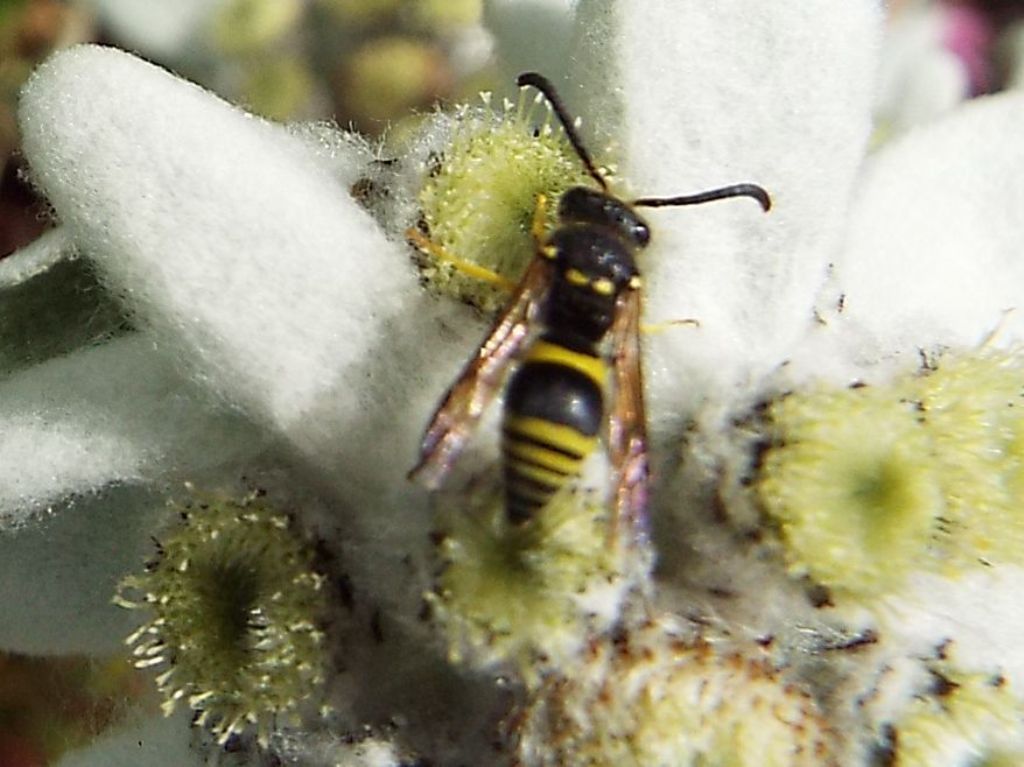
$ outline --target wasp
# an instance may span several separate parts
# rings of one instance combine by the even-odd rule
[[[453,464],[489,404],[502,389],[506,378],[501,444],[506,513],[511,524],[523,524],[535,516],[561,488],[580,474],[583,463],[603,439],[611,468],[611,499],[617,519],[639,532],[644,530],[649,471],[641,357],[642,282],[635,256],[649,245],[652,230],[635,209],[698,204],[733,197],[753,197],[766,212],[772,203],[766,190],[752,183],[737,184],[687,196],[625,200],[614,194],[590,157],[553,85],[539,73],[527,72],[516,78],[519,88],[533,87],[546,99],[572,147],[597,187],[579,186],[568,189],[559,200],[556,226],[545,238],[535,225],[536,253],[483,343],[474,353],[437,408],[421,441],[419,461],[409,474],[436,489]],[[513,361],[518,363],[511,375],[506,376]]]

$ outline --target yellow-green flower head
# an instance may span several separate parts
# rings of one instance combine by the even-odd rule
[[[982,563],[1024,562],[1024,517],[1019,513],[1024,484],[1024,360],[1020,352],[979,351],[941,356],[933,369],[881,386],[794,394],[774,404],[769,411],[774,431],[756,488],[764,508],[779,525],[791,570],[848,595],[867,597],[895,590],[910,570],[927,570],[952,575]]]
[[[314,92],[314,75],[302,58],[288,54],[277,55],[268,53],[260,57],[245,68],[241,84],[241,94],[249,108],[258,113],[275,120],[285,120],[292,117],[308,103]]]
[[[933,670],[933,688],[915,696],[902,715],[888,725],[890,736],[893,767],[1008,767],[1024,764],[1024,709],[1008,688],[1008,683],[999,676],[965,672],[943,664]]]
[[[457,114],[458,126],[448,147],[437,157],[418,195],[425,235],[435,247],[424,253],[422,274],[430,288],[493,312],[508,299],[508,287],[501,287],[454,267],[451,258],[497,274],[507,285],[516,283],[536,250],[531,231],[539,195],[546,195],[545,219],[552,222],[559,197],[570,187],[588,183],[586,172],[560,130],[553,128],[545,111],[539,124],[534,118],[535,106],[525,107],[522,98],[516,106],[507,101],[499,112],[463,107]]]
[[[654,621],[631,632],[594,642],[576,663],[547,676],[542,686],[533,693],[524,710],[514,715],[512,734],[520,767],[793,767],[833,765],[833,737],[807,693],[786,681],[761,658],[721,652],[709,643],[686,641],[670,626]]]
[[[125,641],[132,646],[137,668],[161,668],[156,681],[165,698],[163,709],[168,716],[181,701],[197,712],[196,724],[209,727],[222,744],[233,734],[253,727],[265,743],[274,718],[297,719],[299,705],[313,694],[323,679],[325,660],[323,634],[317,623],[324,614],[323,577],[312,570],[312,554],[291,528],[288,518],[275,512],[254,495],[239,501],[213,496],[180,509],[181,523],[161,537],[156,558],[147,564],[146,573],[125,577],[115,601],[123,606],[151,610],[152,617]]]
[[[214,43],[222,51],[230,54],[261,53],[265,47],[277,41],[295,27],[304,10],[304,4],[299,0],[230,0],[219,9],[213,18],[211,30]]]
[[[923,423],[929,434],[940,469],[944,494],[946,498],[951,563],[968,562],[983,558],[989,561],[1024,562],[1024,526],[1021,522],[1020,506],[1024,493],[1024,363],[1019,353],[983,351],[978,353],[941,357],[935,370],[916,380],[916,396],[920,401],[924,415]]]
[[[608,512],[584,493],[565,488],[532,520],[517,525],[509,522],[500,496],[492,491],[479,495],[445,515],[437,541],[441,565],[434,590],[426,595],[445,638],[452,662],[467,662],[480,668],[511,664],[529,684],[543,666],[558,663],[578,651],[587,633],[614,622],[625,594],[636,577],[646,574],[633,549],[613,535]]]
[[[317,4],[335,15],[339,22],[350,25],[381,23],[396,13],[402,4],[402,0],[317,0]]]
[[[396,120],[417,108],[424,108],[445,93],[453,77],[442,48],[429,40],[410,36],[395,34],[371,38],[346,57],[337,74],[337,94],[349,117],[365,129],[379,131],[385,121]]]
[[[482,17],[483,9],[482,0],[412,0],[407,7],[417,24],[436,33],[450,32],[480,22]]]
[[[938,533],[945,507],[939,476],[928,436],[921,426],[917,403],[906,401],[898,390],[863,387],[832,391],[824,390],[791,395],[772,405],[769,412],[773,425],[774,446],[766,454],[756,489],[767,512],[779,526],[790,571],[808,577],[834,590],[864,597],[898,587],[907,573],[922,566],[932,540]]]

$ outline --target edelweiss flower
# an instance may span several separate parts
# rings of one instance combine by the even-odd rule
[[[285,466],[290,495],[328,499],[330,510],[306,519],[341,557],[356,597],[345,672],[330,688],[343,727],[401,718],[403,739],[438,765],[492,760],[490,728],[508,703],[488,680],[452,674],[417,615],[427,580],[431,518],[426,491],[405,481],[426,418],[485,328],[468,310],[423,292],[405,243],[389,237],[348,193],[375,159],[360,142],[319,127],[288,128],[263,122],[127,53],[81,46],[53,56],[25,88],[20,115],[32,178],[53,206],[60,228],[0,265],[0,301],[9,302],[0,334],[0,511],[3,584],[0,647],[32,653],[116,652],[132,618],[108,604],[118,579],[145,557],[166,487],[183,479],[223,486]],[[775,206],[767,217],[744,200],[648,214],[655,235],[643,258],[648,322],[696,318],[700,324],[646,337],[645,365],[657,482],[652,509],[667,601],[687,615],[719,609],[708,594],[734,593],[742,607],[722,612],[737,636],[773,634],[801,651],[803,621],[822,626],[811,607],[792,613],[793,591],[784,574],[725,551],[702,526],[725,426],[763,395],[817,376],[848,382],[940,346],[975,347],[999,327],[1003,343],[1024,341],[1020,302],[1024,144],[1019,138],[1024,96],[998,96],[965,107],[945,121],[893,144],[864,167],[880,10],[868,0],[816,0],[796,4],[613,2],[580,3],[564,53],[571,70],[561,88],[595,148],[610,143],[623,195],[674,195],[747,180],[769,189]],[[958,614],[976,651],[957,655],[974,673],[1003,669],[1017,691],[1024,686],[1024,661],[1010,621],[1016,589],[1004,570],[973,582],[994,612]],[[938,643],[955,634],[921,593],[911,647]],[[70,328],[39,313],[41,297],[75,276],[90,292],[53,309],[82,326]],[[672,478],[681,436],[689,424],[701,434],[682,475]],[[162,748],[136,763],[181,765],[180,752]],[[311,733],[306,759],[338,759]],[[278,746],[302,754],[292,733]],[[107,313],[81,309],[91,299]]]

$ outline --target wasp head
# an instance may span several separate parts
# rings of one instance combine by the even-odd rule
[[[650,230],[646,222],[639,216],[631,205],[609,193],[581,186],[576,186],[569,189],[561,198],[558,211],[560,220],[565,223],[589,224],[610,229],[618,239],[636,248],[644,248],[650,241]]]

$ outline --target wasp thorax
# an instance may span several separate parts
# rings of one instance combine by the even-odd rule
[[[634,286],[639,276],[634,257],[634,248],[623,241],[616,231],[582,222],[571,222],[563,225],[552,234],[549,241],[558,272],[551,289],[550,300],[546,308],[545,321],[550,325],[597,343],[612,325],[618,296]]]
[[[571,188],[562,196],[559,207],[559,218],[565,222],[575,222],[606,227],[613,230],[617,237],[634,247],[643,248],[650,242],[650,231],[648,225],[629,204],[611,194],[586,187],[579,186]]]
[[[572,223],[561,227],[551,235],[550,244],[554,246],[555,261],[565,279],[572,285],[583,285],[610,284],[611,290],[598,292],[617,293],[631,285],[638,272],[632,249],[613,233],[603,228],[581,223]],[[579,274],[585,275],[586,280],[579,279]]]

